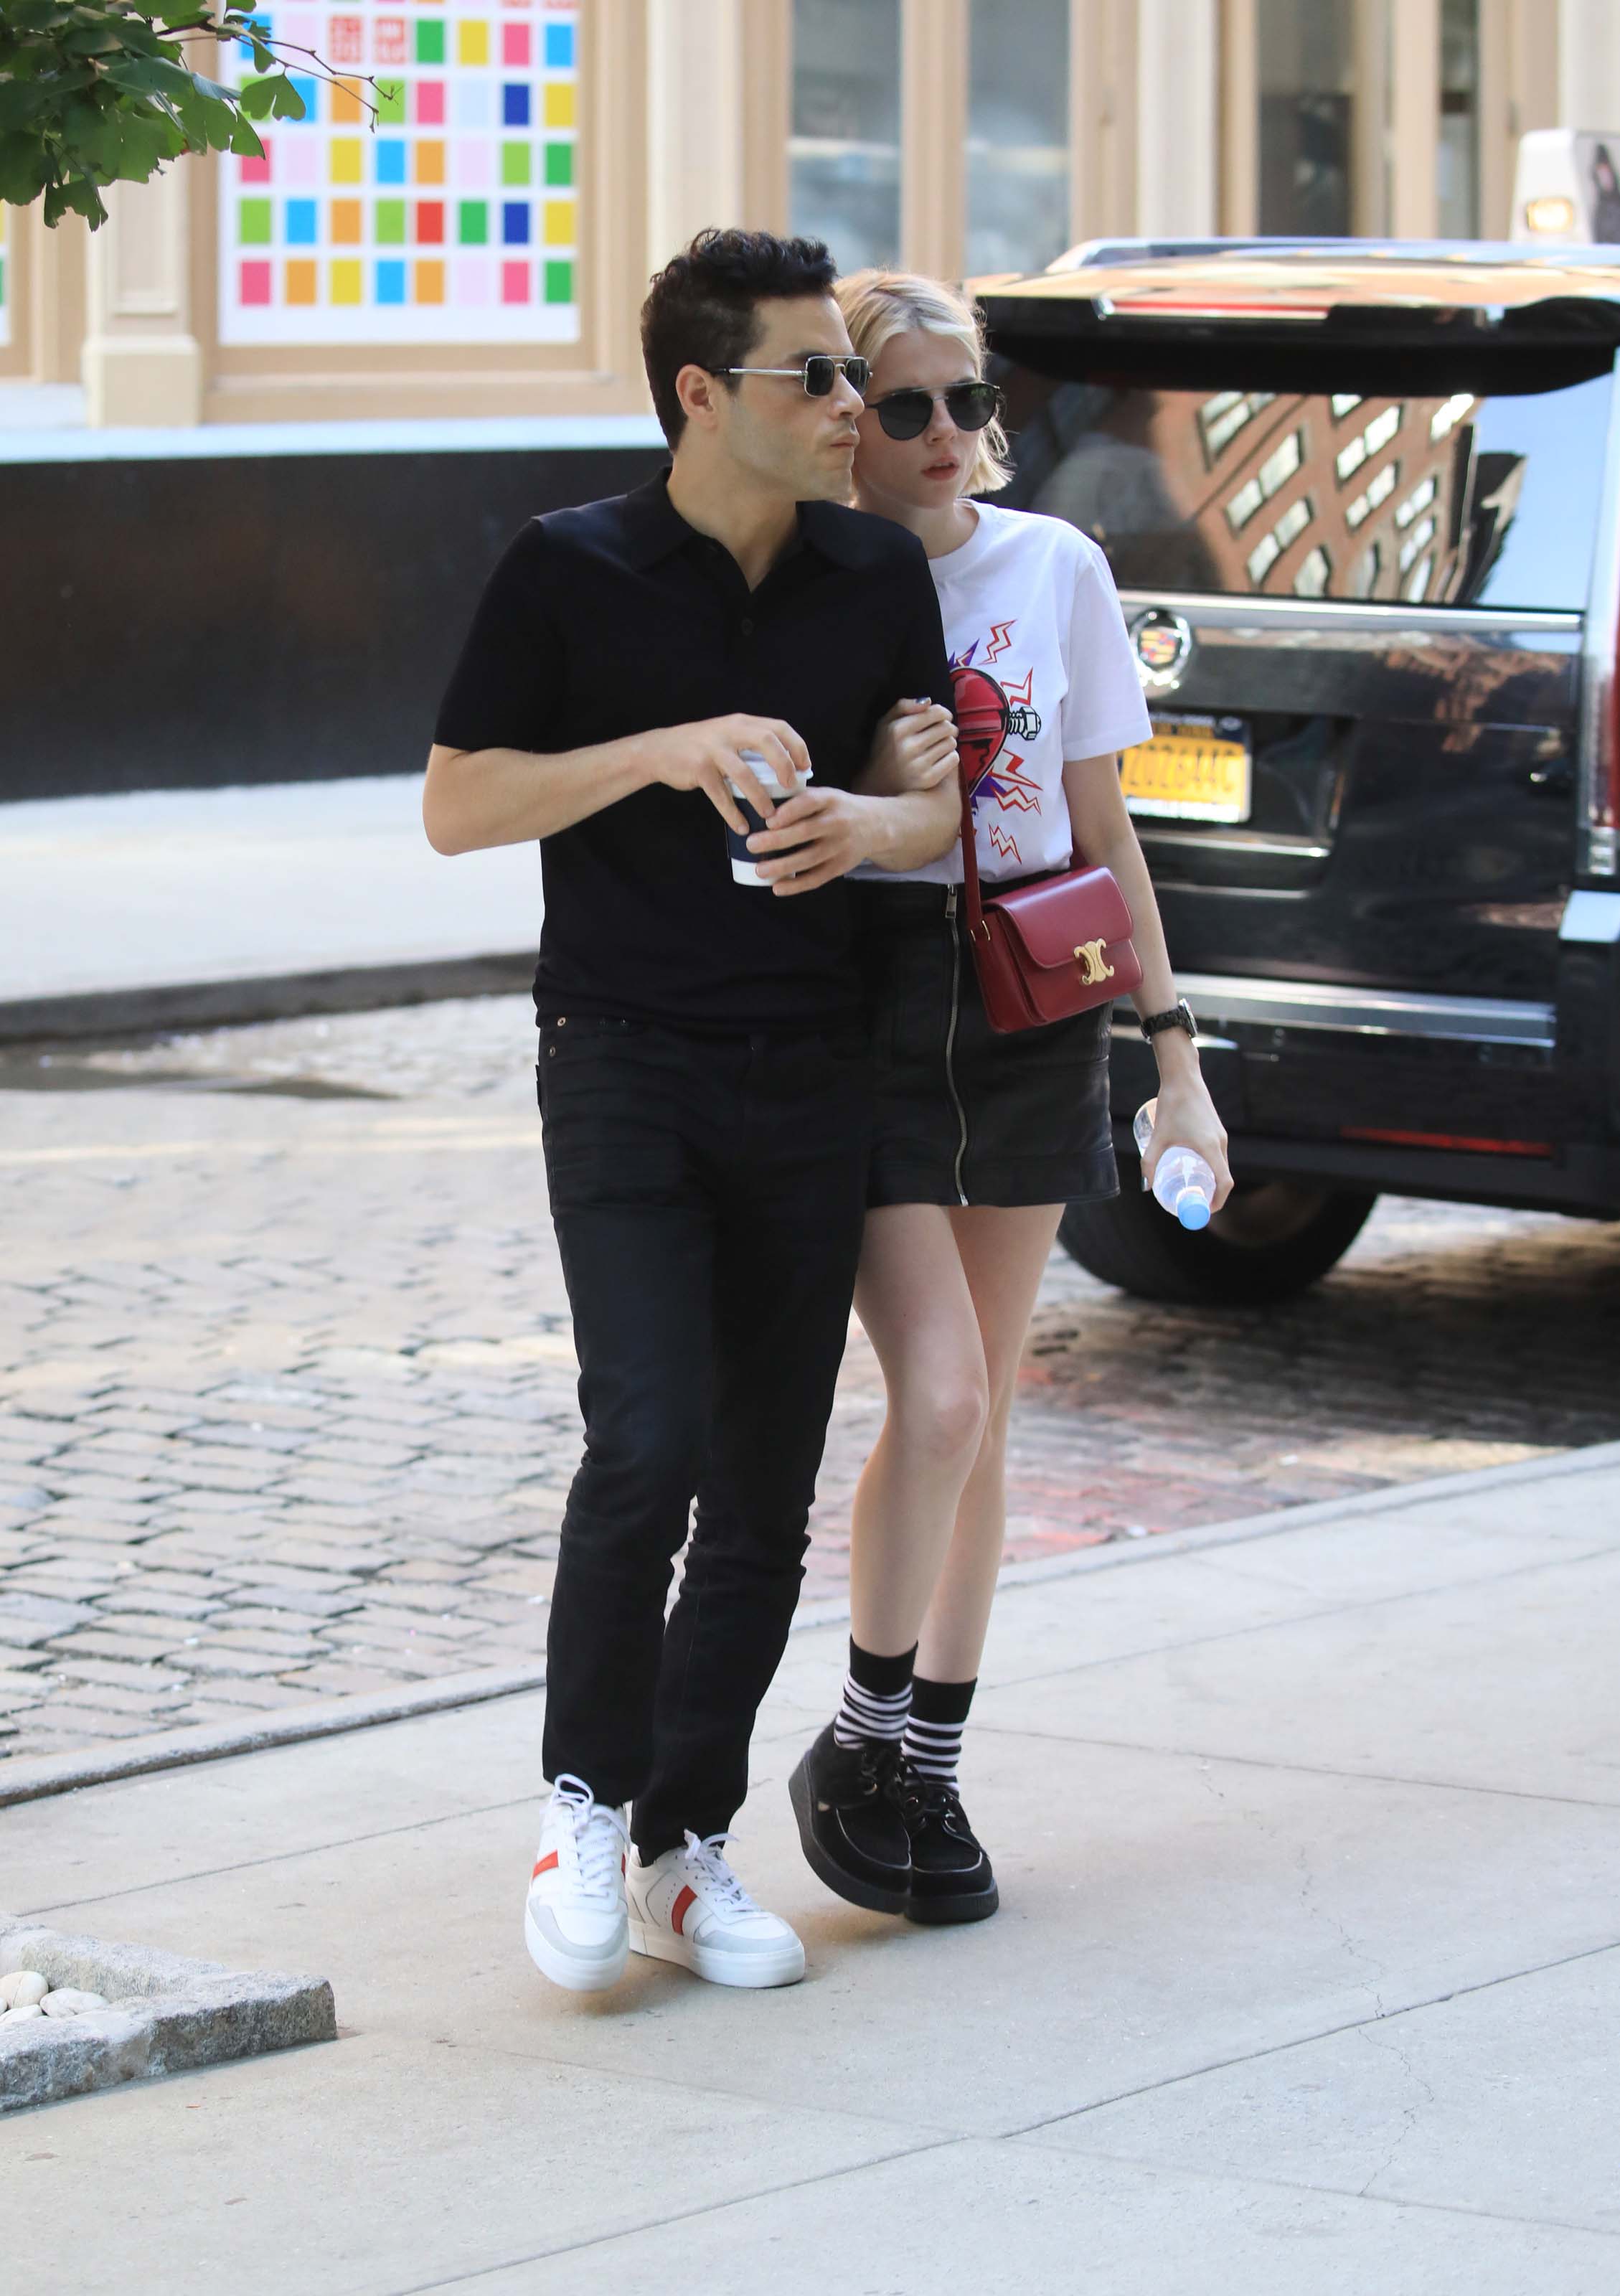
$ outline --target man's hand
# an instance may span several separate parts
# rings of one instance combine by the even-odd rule
[[[931,789],[955,773],[957,766],[956,728],[950,711],[939,704],[922,700],[902,700],[894,705],[879,725],[869,761],[860,778],[863,791],[888,795]]]
[[[808,790],[777,806],[769,828],[749,836],[747,848],[758,862],[760,877],[770,883],[774,896],[782,897],[813,890],[844,874],[873,852],[877,827],[872,810],[888,800],[861,797],[833,787]]]
[[[763,820],[771,821],[777,808],[740,753],[751,750],[765,758],[783,787],[791,789],[812,773],[809,753],[799,735],[785,721],[740,714],[650,732],[640,738],[647,778],[677,790],[697,791],[706,796],[731,829],[744,834],[749,826],[725,786],[729,778]]]

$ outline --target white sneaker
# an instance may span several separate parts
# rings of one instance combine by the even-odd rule
[[[544,1975],[561,1987],[579,1993],[605,1989],[624,1975],[628,1952],[625,1874],[629,1834],[622,1811],[598,1804],[588,1786],[569,1773],[557,1778],[544,1819],[526,1906],[525,1935],[529,1955]]]
[[[627,1873],[630,1945],[637,1953],[680,1964],[708,1980],[725,1985],[760,1988],[789,1985],[804,1977],[804,1946],[790,1924],[756,1905],[720,1852],[729,1836],[722,1833],[702,1840],[688,1830],[683,1847],[669,1849],[646,1866],[636,1857]]]

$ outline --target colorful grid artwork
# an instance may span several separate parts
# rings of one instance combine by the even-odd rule
[[[231,345],[340,345],[577,340],[579,333],[577,139],[579,0],[344,0],[317,8],[273,0],[258,14],[284,47],[311,49],[339,70],[350,64],[379,82],[375,124],[362,107],[360,86],[294,76],[307,107],[305,120],[261,122],[264,159],[225,159],[219,238],[221,342]]]

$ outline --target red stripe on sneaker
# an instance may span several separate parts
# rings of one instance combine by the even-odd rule
[[[532,1871],[531,1881],[547,1870],[556,1868],[560,1862],[560,1856],[557,1851],[553,1851],[536,1862]]]
[[[696,1899],[696,1893],[689,1885],[682,1889],[674,1904],[671,1915],[672,1928],[676,1935],[683,1935],[683,1925],[685,1915]]]

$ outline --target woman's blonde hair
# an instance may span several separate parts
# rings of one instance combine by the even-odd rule
[[[896,335],[916,331],[951,338],[960,342],[979,376],[984,373],[985,345],[981,320],[976,306],[953,286],[919,275],[868,268],[837,281],[833,290],[855,352],[875,365],[884,348]],[[963,491],[970,495],[992,492],[1006,485],[1011,477],[1006,433],[998,420],[976,435],[976,454]]]

